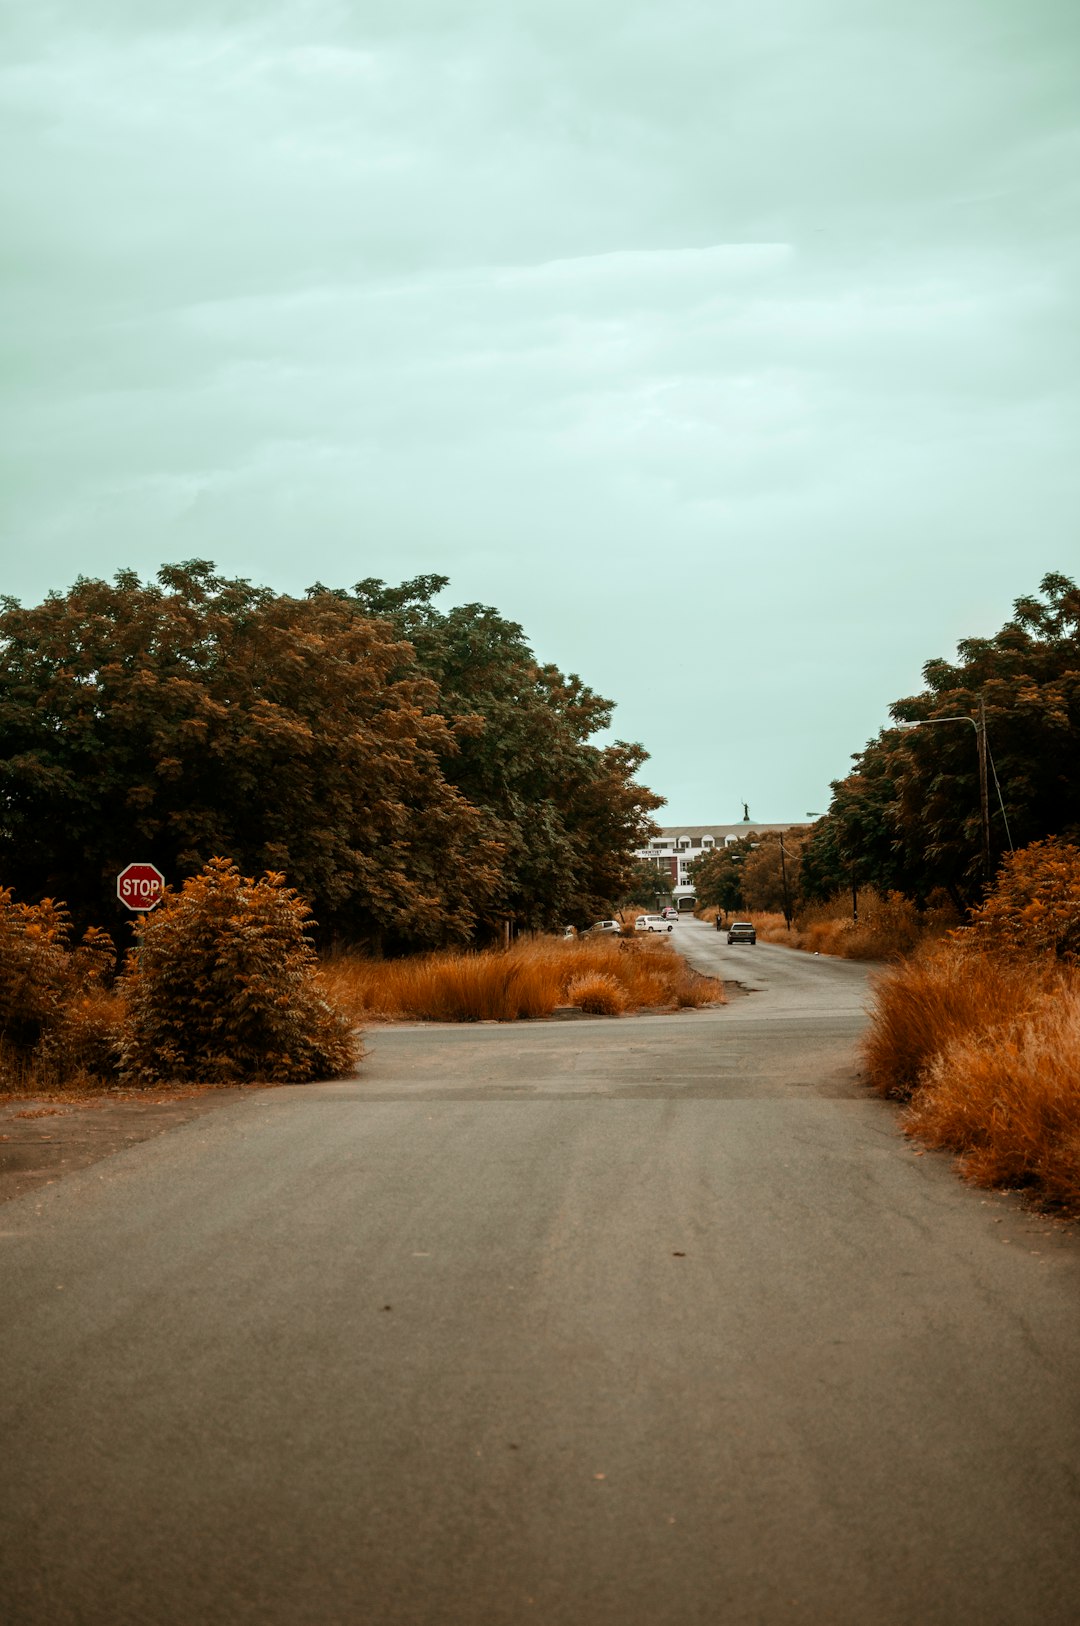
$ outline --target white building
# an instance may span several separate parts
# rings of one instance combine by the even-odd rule
[[[665,827],[644,848],[637,850],[636,857],[654,862],[674,896],[678,907],[692,909],[695,891],[687,876],[689,864],[704,852],[769,833],[778,833],[811,827],[812,820],[776,823],[743,820],[735,824]]]

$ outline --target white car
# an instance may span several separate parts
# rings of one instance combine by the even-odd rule
[[[636,932],[672,932],[674,921],[666,920],[661,914],[649,914],[636,917],[634,925]]]

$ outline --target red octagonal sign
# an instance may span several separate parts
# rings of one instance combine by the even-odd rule
[[[117,877],[117,895],[121,902],[131,910],[145,912],[152,909],[160,902],[165,882],[163,874],[151,863],[130,863]]]

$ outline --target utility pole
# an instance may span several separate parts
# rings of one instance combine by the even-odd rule
[[[978,761],[984,877],[988,888],[991,882],[990,829],[988,786],[988,757],[985,706],[985,701],[980,694],[979,705],[979,719],[976,725],[978,748]]]
[[[786,866],[786,852],[782,832],[779,837],[781,860],[785,924],[790,930],[792,922],[792,916]]]

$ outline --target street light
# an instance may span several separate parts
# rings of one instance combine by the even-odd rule
[[[988,741],[984,699],[980,695],[978,720],[967,714],[898,722],[891,726],[906,731],[922,727],[956,722],[969,724],[975,730],[977,746],[984,874],[988,887],[991,879],[990,846],[990,821],[988,787],[988,763],[993,766]],[[1010,851],[1013,845],[997,774],[994,767],[994,781]]]

